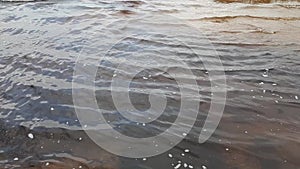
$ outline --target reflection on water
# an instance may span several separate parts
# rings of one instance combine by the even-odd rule
[[[94,1],[90,0],[56,1],[55,0],[32,2],[0,2],[0,44],[0,133],[0,168],[154,168],[220,168],[295,169],[300,167],[298,155],[300,151],[299,132],[300,62],[299,58],[300,18],[300,4],[295,1],[256,4],[242,3],[222,3],[211,0],[165,1],[152,0],[146,1]],[[181,54],[183,60],[194,66],[193,72],[197,75],[202,97],[200,108],[201,112],[194,127],[185,140],[168,152],[158,156],[145,159],[130,159],[117,157],[96,146],[83,131],[75,115],[72,97],[71,84],[75,60],[84,47],[93,46],[94,42],[106,40],[108,44],[110,34],[116,34],[125,28],[115,26],[130,18],[144,13],[167,14],[180,18],[204,33],[214,45],[222,60],[227,78],[228,95],[224,115],[218,128],[209,141],[203,144],[198,144],[197,139],[210,104],[210,84],[207,73],[202,64],[188,53]],[[120,132],[134,137],[156,134],[163,131],[176,117],[180,100],[176,96],[178,89],[174,81],[162,72],[145,67],[145,71],[136,77],[132,87],[139,90],[131,95],[132,100],[140,110],[149,108],[147,97],[141,92],[154,87],[170,93],[167,113],[149,126],[127,124],[119,118],[108,91],[109,82],[116,68],[108,59],[100,69],[96,81],[99,88],[96,93],[99,106],[107,111],[107,119],[111,120]],[[174,46],[151,41],[138,41],[128,38],[112,55],[126,57],[128,45],[134,51],[140,48],[152,47],[147,52],[160,57],[166,57],[163,52],[173,50]],[[167,69],[175,65],[161,64],[160,66]],[[100,37],[93,37],[95,31]],[[130,58],[126,63],[132,65]],[[151,59],[142,61],[151,63]],[[91,59],[87,53],[86,60]]]

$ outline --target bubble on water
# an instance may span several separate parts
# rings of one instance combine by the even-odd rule
[[[181,166],[180,162],[179,164],[178,164],[173,168],[175,169],[179,169]]]
[[[271,84],[274,86],[277,86],[277,84],[275,83]]]
[[[185,156],[185,154],[183,153],[181,153],[181,156]]]
[[[28,136],[31,140],[32,139],[34,138],[34,135],[31,133],[29,133]]]
[[[187,166],[191,169],[195,168],[191,165]]]
[[[275,103],[278,103],[278,100],[275,100]]]
[[[48,162],[44,165],[48,166],[49,164],[49,162]]]
[[[12,160],[17,161],[20,159],[17,157],[16,157]]]
[[[200,166],[203,168],[201,169],[206,169],[208,168],[204,165]]]
[[[265,69],[265,72],[261,75],[264,77],[268,77],[269,69]]]
[[[187,133],[182,133],[183,136],[187,136]]]
[[[141,125],[146,126],[146,124],[144,123]]]
[[[265,83],[263,82],[258,83],[261,85],[262,85]]]
[[[295,96],[295,99],[298,100],[298,96]]]
[[[83,139],[81,137],[77,140],[81,141]]]
[[[227,148],[224,150],[229,151],[229,148]]]
[[[148,159],[144,158],[143,157],[143,161],[146,161]]]
[[[185,149],[185,150],[183,151],[187,153],[191,151],[189,149]]]
[[[183,164],[184,168],[188,167],[188,164],[185,163]]]
[[[168,154],[168,155],[171,159],[173,156],[172,154]]]
[[[113,74],[113,77],[116,77],[117,75],[118,74]]]
[[[143,77],[144,81],[145,80],[149,79],[147,77]]]
[[[83,166],[79,166],[79,169],[83,168],[81,167]]]
[[[52,111],[55,109],[52,107],[49,109]]]
[[[243,132],[246,134],[249,132],[247,130]]]

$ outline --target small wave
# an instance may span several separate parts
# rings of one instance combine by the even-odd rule
[[[300,2],[300,0],[216,0],[217,2],[226,3],[249,3],[253,4],[262,3],[271,3],[286,2]]]
[[[130,7],[134,7],[139,6],[145,3],[146,2],[140,1],[129,0],[125,1],[120,1],[121,3],[129,5]]]
[[[280,21],[293,21],[300,20],[300,18],[298,17],[265,17],[259,16],[243,15],[239,15],[235,16],[229,16],[213,17],[206,17],[198,19],[189,19],[192,21],[198,21],[196,20],[204,21],[208,21],[220,23],[225,22],[227,22],[231,20],[240,18],[253,19],[267,20]]]
[[[45,0],[0,0],[0,2],[14,2],[18,3],[23,2],[34,2],[43,1],[47,1]]]

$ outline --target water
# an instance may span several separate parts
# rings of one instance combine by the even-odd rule
[[[0,42],[0,113],[0,164],[1,168],[125,168],[209,168],[220,168],[295,169],[300,167],[298,155],[300,151],[299,133],[300,61],[298,57],[300,50],[300,4],[296,1],[264,3],[224,3],[207,0],[169,1],[102,1],[82,0],[56,1],[55,0],[32,2],[0,2]],[[133,159],[118,157],[99,148],[83,131],[75,113],[72,97],[72,77],[76,59],[80,55],[88,61],[94,61],[96,53],[113,43],[109,40],[126,29],[120,25],[127,20],[145,14],[153,14],[162,16],[170,15],[180,19],[190,26],[204,34],[213,44],[223,63],[227,80],[227,97],[225,110],[218,128],[206,143],[200,145],[197,140],[210,105],[211,92],[209,79],[203,64],[186,49],[178,49],[167,37],[161,36],[148,40],[129,38],[125,39],[111,50],[108,59],[102,62],[96,77],[96,95],[99,107],[107,113],[106,117],[118,131],[129,136],[138,137],[156,135],[168,128],[176,118],[180,101],[178,97],[179,91],[175,81],[167,74],[152,68],[154,64],[159,68],[167,70],[177,67],[168,54],[178,50],[185,53],[179,56],[192,67],[193,74],[197,75],[202,97],[200,107],[201,112],[193,129],[181,143],[169,151],[156,157]],[[149,108],[147,93],[153,88],[168,93],[168,106],[165,113],[155,123],[145,124],[133,124],[121,118],[113,104],[110,91],[110,81],[113,76],[127,77],[139,65],[146,69],[136,76],[132,85],[131,99],[137,109],[142,110]],[[125,63],[126,71],[117,73],[116,65],[120,60]],[[200,40],[184,31],[182,37],[196,43]],[[131,56],[145,50],[151,56],[158,57],[154,60],[143,55]],[[201,46],[204,52],[213,48],[205,43]],[[169,23],[179,31],[181,22]],[[138,32],[141,36],[147,27],[142,25]],[[203,59],[213,59],[208,55],[203,55]]]

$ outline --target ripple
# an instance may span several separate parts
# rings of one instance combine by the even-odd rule
[[[2,1],[1,5],[0,52],[0,167],[9,168],[74,168],[156,168],[173,168],[177,166],[199,168],[203,166],[207,168],[269,168],[296,168],[300,165],[298,161],[299,133],[299,115],[300,104],[299,100],[300,78],[299,44],[296,37],[299,33],[298,1],[249,1],[235,0],[205,1],[189,0],[184,2],[170,1],[98,1],[86,0],[64,1]],[[194,127],[190,133],[185,133],[186,139],[169,151],[157,157],[134,159],[117,157],[99,148],[84,132],[77,118],[72,98],[72,85],[74,65],[79,54],[90,64],[81,63],[82,70],[88,72],[91,67],[98,66],[98,71],[95,80],[96,100],[101,111],[105,112],[105,117],[117,131],[126,135],[138,138],[157,135],[168,129],[176,119],[180,106],[180,91],[176,82],[168,72],[186,68],[178,62],[185,62],[196,77],[197,85],[184,86],[190,93],[185,96],[187,100],[199,102],[199,113]],[[116,77],[128,81],[133,71],[141,67],[145,69],[133,77],[129,92],[126,88],[118,88],[117,93],[130,92],[130,97],[137,110],[146,111],[150,106],[148,95],[155,89],[166,95],[168,103],[164,113],[155,121],[148,124],[136,123],[124,118],[116,109],[111,96],[111,78]],[[213,57],[216,51],[219,55],[227,78],[228,94],[223,118],[213,136],[204,144],[198,144],[197,140],[211,104],[211,81],[220,78],[209,79],[208,71],[203,64],[203,59],[213,65],[217,59]],[[183,20],[176,22],[166,19],[163,23],[152,21],[132,20],[143,24],[133,32],[135,36],[124,38],[107,53],[107,57],[99,63],[97,54],[115,42],[111,41],[113,35],[119,35],[133,27],[123,24],[130,20],[148,13],[162,15],[169,14]],[[175,40],[162,34],[145,32],[144,29],[157,27],[171,31],[178,31],[178,36],[191,44],[189,48]],[[190,24],[206,35],[213,45],[209,45],[190,32],[181,29]],[[96,118],[91,124],[85,127],[91,130],[100,128]],[[183,73],[178,73],[179,78],[189,80],[194,78]],[[192,94],[200,88],[200,100]],[[93,86],[83,85],[79,87],[91,90]],[[120,70],[117,66],[120,62],[124,64],[124,69]],[[220,71],[220,67],[214,67],[213,71]],[[193,53],[191,49],[198,51],[198,56]],[[90,79],[87,75],[81,80]],[[190,116],[185,119],[192,120]]]

